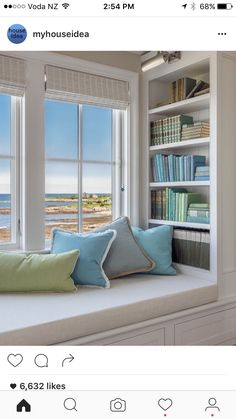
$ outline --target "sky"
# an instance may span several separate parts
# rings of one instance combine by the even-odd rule
[[[78,153],[77,146],[77,134],[79,130],[78,121],[78,108],[76,104],[48,101],[46,101],[45,108],[45,134],[46,158],[59,158],[72,159],[77,158]],[[82,126],[83,142],[83,158],[86,160],[111,161],[112,125],[112,110],[104,108],[99,108],[92,106],[83,106],[83,122]],[[46,193],[77,193],[78,188],[77,181],[78,166],[74,163],[46,162]],[[85,163],[83,166],[83,192],[92,193],[111,193],[111,166],[103,164]],[[9,155],[10,151],[10,99],[8,96],[0,95],[0,155]],[[4,160],[0,159],[0,194],[9,193],[10,177],[10,165],[9,160]]]
[[[80,128],[78,118],[78,109],[77,104],[47,101],[45,107],[46,158],[64,158],[71,159],[76,158],[78,154],[77,141],[77,134]],[[84,105],[82,117],[83,157],[84,160],[111,161],[112,115],[112,111],[109,109]],[[48,162],[46,168],[46,193],[74,193],[78,190],[77,181],[77,165],[72,163],[60,163]],[[90,193],[111,193],[111,166],[88,163],[83,165],[83,192]]]
[[[11,105],[10,96],[0,95],[0,155],[10,155],[10,109]],[[0,193],[10,193],[10,164],[9,160],[4,160],[0,159]]]

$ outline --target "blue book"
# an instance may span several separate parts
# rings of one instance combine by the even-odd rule
[[[153,180],[154,182],[158,182],[156,167],[155,161],[155,157],[153,157],[152,160],[152,166]]]
[[[160,157],[161,165],[162,181],[165,182],[166,182],[165,166],[164,163],[164,155],[161,155]]]
[[[180,156],[180,181],[184,181],[184,156],[182,156],[184,155]]]
[[[210,222],[208,217],[201,217],[187,216],[187,222],[196,223],[209,224],[209,222]]]
[[[164,172],[165,183],[166,182],[170,181],[169,180],[168,172],[167,157],[165,156],[163,156]]]
[[[191,158],[191,175],[190,180],[194,180],[195,173],[196,169],[196,167],[205,166],[206,164],[206,157],[204,156],[192,155]]]
[[[195,179],[193,180],[198,181],[205,181],[203,180],[208,181],[209,180],[209,176],[195,176]]]
[[[174,155],[173,157],[173,155],[169,155],[168,158],[169,173],[170,177],[170,182],[173,182],[174,180],[173,162]]]
[[[187,156],[184,156],[184,181],[187,181]]]
[[[177,156],[173,156],[173,177],[174,181],[178,180],[176,179],[177,167]]]
[[[196,169],[196,173],[199,172],[203,172],[208,171],[209,173],[209,166],[197,166]]]
[[[192,180],[191,175],[191,156],[189,156],[191,155],[187,156],[187,179],[185,180],[190,181]]]
[[[163,182],[164,181],[164,177],[162,163],[162,155],[159,154],[158,157],[158,162],[160,177],[160,182]]]
[[[160,165],[159,164],[159,156],[157,153],[155,156],[156,166],[157,174],[158,182],[161,182]]]

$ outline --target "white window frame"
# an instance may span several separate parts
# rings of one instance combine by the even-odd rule
[[[74,159],[70,158],[63,158],[45,157],[45,163],[49,162],[62,163],[73,163],[77,165],[78,173],[78,217],[77,232],[83,232],[83,210],[82,206],[83,186],[83,164],[91,164],[106,165],[111,168],[111,173],[112,183],[111,187],[112,203],[112,219],[117,218],[123,214],[124,202],[123,204],[124,181],[122,184],[123,175],[122,170],[123,172],[123,152],[122,154],[124,140],[123,136],[124,128],[123,126],[124,122],[124,113],[127,111],[123,111],[112,109],[112,153],[111,160],[87,160],[83,158],[83,105],[74,103],[77,107],[77,119],[78,123],[77,142],[77,148],[78,152]],[[46,100],[64,103],[62,101],[51,98]],[[93,106],[101,108],[101,105],[85,105],[88,106]],[[48,240],[45,241],[48,245]]]
[[[10,171],[10,182],[11,204],[11,240],[8,242],[0,242],[0,250],[12,250],[17,249],[21,247],[21,164],[20,159],[21,151],[20,153],[21,145],[21,120],[22,98],[18,97],[8,94],[8,96],[11,96],[11,153],[8,155],[0,155],[0,160],[6,160],[11,162]],[[0,94],[2,94],[1,89],[0,90]]]
[[[115,78],[129,82],[131,101],[124,118],[123,131],[123,156],[124,154],[122,180],[125,185],[125,190],[123,194],[123,206],[122,213],[129,216],[132,224],[139,225],[139,190],[140,186],[139,177],[139,74],[135,72],[113,67],[55,53],[47,52],[31,52],[22,51],[18,52],[8,52],[7,55],[25,60],[27,71],[27,84],[22,112],[23,116],[21,157],[22,161],[21,176],[22,180],[21,187],[22,204],[21,209],[21,228],[22,232],[21,241],[21,250],[38,252],[45,250],[45,163],[44,118],[45,84],[45,65],[54,65],[64,68]]]

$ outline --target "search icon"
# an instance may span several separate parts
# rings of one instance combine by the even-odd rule
[[[64,407],[65,409],[70,411],[74,410],[77,411],[76,407],[76,403],[75,399],[71,398],[68,398],[64,400]]]

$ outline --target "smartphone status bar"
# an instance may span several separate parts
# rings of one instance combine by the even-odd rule
[[[236,9],[234,1],[223,3],[211,2],[191,1],[186,3],[183,1],[167,0],[160,2],[153,0],[148,0],[144,2],[143,0],[119,1],[113,1],[95,0],[83,1],[70,0],[66,1],[60,0],[58,3],[49,1],[44,2],[36,1],[32,2],[22,0],[16,3],[10,0],[4,0],[0,6],[0,13],[2,18],[7,17],[36,17],[49,16],[54,18],[59,17],[69,18],[72,17],[148,17],[201,17],[205,16],[218,17],[225,17],[236,16]]]

